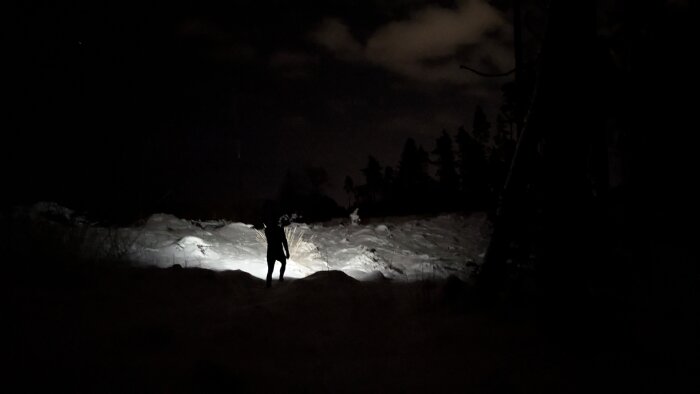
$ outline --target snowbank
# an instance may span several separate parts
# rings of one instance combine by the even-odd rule
[[[286,228],[291,250],[291,258],[287,264],[286,277],[302,278],[320,271],[340,270],[358,280],[375,280],[384,278],[407,281],[444,278],[454,275],[466,281],[479,265],[490,234],[490,225],[484,213],[476,213],[469,215],[450,214],[427,218],[388,218],[372,224],[352,224],[332,223],[309,225],[295,223]],[[111,229],[90,225],[85,234],[82,248],[90,253],[108,254],[117,250],[120,256],[140,264],[165,268],[177,265],[184,267],[197,267],[215,270],[241,270],[263,279],[267,269],[265,256],[266,246],[263,236],[249,224],[220,221],[206,223],[186,220],[167,214],[159,213],[153,215],[139,227]],[[51,206],[50,211],[71,217],[72,211]],[[40,211],[49,210],[45,204]]]

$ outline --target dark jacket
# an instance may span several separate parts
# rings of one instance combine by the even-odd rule
[[[268,225],[265,229],[265,234],[268,246],[267,249],[267,257],[277,260],[284,258],[286,258],[286,252],[288,255],[289,248],[285,233],[282,227],[275,225]]]

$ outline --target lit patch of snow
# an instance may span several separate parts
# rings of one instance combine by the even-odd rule
[[[386,278],[397,280],[415,280],[446,277],[453,274],[465,281],[482,262],[490,233],[490,224],[483,212],[470,215],[451,214],[421,219],[387,218],[380,223],[346,226],[335,223],[308,225],[294,223],[287,228],[292,258],[287,262],[286,277],[300,278],[322,270],[340,270],[357,279]],[[92,226],[85,232],[84,251],[104,255],[117,250],[125,257],[140,264],[168,267],[178,264],[184,267],[198,267],[216,270],[241,270],[263,279],[267,271],[265,239],[251,225],[243,223],[228,223],[223,221],[195,222],[160,213],[152,215],[142,226],[116,229]],[[62,210],[58,207],[41,207],[61,214],[72,215],[72,211]],[[277,277],[280,264],[276,262],[275,273]]]

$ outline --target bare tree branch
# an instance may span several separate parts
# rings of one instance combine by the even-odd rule
[[[489,73],[485,73],[472,68],[468,67],[464,65],[460,65],[460,69],[464,69],[472,72],[483,77],[504,77],[514,73],[516,71],[516,67],[511,70],[503,73],[495,73],[493,74]]]

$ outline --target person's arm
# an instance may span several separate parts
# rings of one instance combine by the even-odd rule
[[[286,235],[283,228],[280,228],[281,236],[282,241],[286,255],[287,260],[288,259],[290,258],[290,254],[287,240]]]

